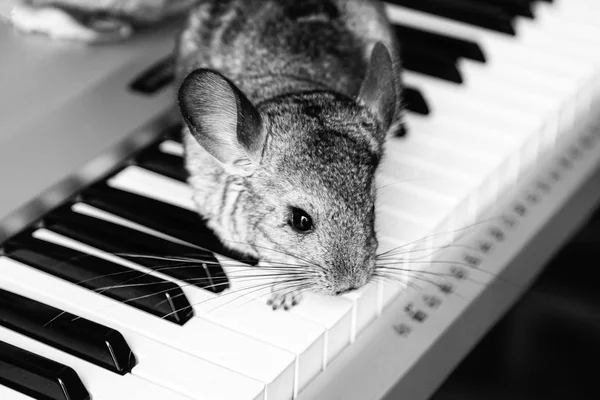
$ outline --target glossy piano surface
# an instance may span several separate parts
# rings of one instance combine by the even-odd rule
[[[165,127],[164,113],[171,108],[173,95],[169,85],[150,95],[129,90],[129,84],[156,63],[164,59],[172,49],[174,28],[148,32],[125,43],[89,48],[85,46],[66,43],[55,43],[34,35],[23,35],[16,32],[8,25],[0,22],[0,46],[4,55],[0,67],[0,118],[2,125],[0,132],[0,179],[6,185],[0,200],[0,240],[37,217],[75,191],[107,171],[157,134]]]
[[[599,326],[600,299],[597,287],[600,272],[592,261],[599,257],[600,231],[600,210],[597,206],[594,214],[547,265],[530,289],[459,365],[430,400],[447,400],[459,398],[543,398],[547,399],[586,398],[596,391],[597,383],[595,370],[589,366],[600,356],[600,348],[596,345]]]
[[[126,43],[95,48],[59,43],[48,44],[43,38],[18,35],[0,24],[0,43],[15,56],[0,66],[3,93],[0,111],[0,179],[9,189],[0,199],[0,243],[11,235],[0,257],[0,289],[113,329],[125,339],[139,362],[121,377],[22,333],[2,327],[0,337],[10,344],[73,368],[94,398],[111,399],[126,393],[134,398],[303,399],[335,398],[360,399],[381,397],[399,380],[396,393],[424,400],[501,314],[523,291],[551,253],[544,246],[563,242],[592,206],[598,193],[598,127],[590,116],[597,110],[600,87],[597,48],[600,29],[590,15],[600,15],[600,8],[590,0],[542,2],[511,0],[477,2],[464,0],[450,2],[438,10],[395,0],[386,7],[406,47],[406,136],[389,138],[387,156],[379,177],[382,182],[378,222],[382,251],[389,250],[385,263],[402,267],[399,259],[412,252],[411,264],[425,271],[413,273],[412,290],[385,281],[337,298],[310,296],[289,312],[273,312],[264,304],[263,291],[249,292],[255,261],[220,248],[195,213],[182,166],[182,148],[177,138],[177,115],[173,112],[168,59],[173,40],[171,29],[143,34]],[[154,82],[168,84],[153,93],[137,78],[158,67]],[[93,273],[100,266],[111,272],[101,279]],[[460,246],[444,247],[453,240],[461,240]],[[560,233],[548,235],[545,223]],[[150,293],[146,288],[165,286]]]

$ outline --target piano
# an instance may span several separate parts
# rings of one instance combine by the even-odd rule
[[[255,262],[225,249],[195,214],[182,165],[179,118],[174,106],[170,56],[175,26],[140,33],[126,42],[95,47],[50,41],[34,35],[22,35],[1,22],[0,167],[0,399],[269,399],[427,399],[502,315],[523,294],[553,254],[583,222],[600,199],[600,51],[600,5],[594,0],[420,0],[390,0],[385,7],[403,46],[406,117],[404,133],[387,141],[387,154],[380,171],[377,225],[382,263],[390,277],[339,297],[308,296],[288,312],[267,308]]]

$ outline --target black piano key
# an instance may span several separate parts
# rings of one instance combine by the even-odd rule
[[[68,206],[59,209],[46,216],[44,220],[45,228],[96,248],[122,257],[198,287],[217,293],[229,288],[229,282],[225,273],[212,252],[176,243],[133,229],[75,212]],[[181,261],[181,257],[198,260],[196,263]],[[167,260],[170,257],[174,259]]]
[[[521,16],[530,18],[534,18],[532,7],[532,0],[477,0],[483,3],[487,3],[495,5],[501,8],[506,12],[512,16]]]
[[[482,3],[477,0],[394,0],[389,0],[390,3],[394,3],[409,8],[451,19],[492,30],[512,35],[516,35],[511,16],[500,7],[496,5],[486,3]]]
[[[0,384],[37,399],[50,400],[90,400],[90,395],[77,374],[72,368],[4,342],[0,340]]]
[[[152,95],[163,89],[174,81],[175,73],[175,64],[173,55],[169,55],[154,64],[129,84],[129,89],[135,92],[147,95]]]
[[[124,266],[59,245],[35,238],[28,232],[24,232],[5,243],[3,251],[6,256],[40,270],[136,308],[181,325],[193,317],[193,311],[187,298],[179,286],[172,282],[164,280]]]
[[[440,50],[434,52],[430,49],[408,43],[402,47],[402,64],[405,69],[456,83],[463,83],[462,76],[457,66],[457,58],[452,56],[450,53]]]
[[[145,150],[135,158],[134,163],[149,170],[183,182],[187,182],[188,174],[184,167],[183,158],[175,155],[163,153],[159,148],[157,144]]]
[[[114,372],[123,375],[131,371],[136,364],[136,360],[133,353],[120,333],[112,329],[91,321],[2,289],[0,289],[0,301],[2,308],[0,315],[0,325],[83,359]]]
[[[80,195],[81,201],[95,207],[157,231],[208,250],[251,265],[256,265],[258,261],[248,256],[227,248],[206,225],[198,214],[189,210],[149,198],[110,187],[104,184],[97,184],[84,191]]]
[[[408,133],[408,129],[406,125],[407,124],[403,122],[399,127],[397,132],[395,134],[396,137],[405,137]]]
[[[405,43],[413,43],[416,45],[420,45],[425,49],[441,49],[450,54],[456,58],[462,57],[481,62],[485,62],[486,60],[484,53],[480,46],[475,42],[443,35],[402,25],[394,25],[395,33],[403,47]]]
[[[182,139],[182,134],[183,128],[184,128],[182,124],[176,124],[174,125],[168,129],[165,135],[165,139],[172,140],[181,143]]]
[[[402,100],[407,110],[414,113],[424,115],[428,115],[430,112],[430,110],[426,100],[418,90],[410,87],[405,87],[403,90]]]

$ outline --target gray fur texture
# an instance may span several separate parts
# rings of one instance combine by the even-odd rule
[[[383,153],[386,133],[397,126],[401,116],[398,98],[400,92],[398,48],[380,2],[360,0],[237,0],[209,1],[200,2],[190,14],[178,41],[176,70],[180,89],[180,106],[188,124],[183,134],[186,151],[186,163],[199,212],[228,246],[272,263],[303,264],[311,273],[309,288],[317,293],[337,294],[364,285],[374,270],[377,242],[374,230],[375,173]],[[244,128],[246,111],[259,113],[261,122],[251,129],[258,138],[265,137],[259,153],[236,143],[240,127]],[[390,50],[393,63],[387,80],[381,82],[386,66],[373,65],[373,81],[364,86],[372,52],[378,41]],[[313,219],[314,229],[307,233],[296,232],[289,224],[291,206],[305,210]],[[382,106],[377,102],[387,94],[394,99],[393,110],[382,110],[392,119],[386,122],[378,112]],[[185,78],[198,69],[216,70],[230,82],[204,74],[195,80]],[[237,89],[251,104],[248,111],[232,98]],[[209,117],[218,109],[220,125]],[[246,160],[238,169],[232,159]],[[216,146],[221,150],[217,155],[212,148]]]
[[[305,272],[305,288],[319,293],[338,294],[366,284],[375,267],[376,237],[374,229],[375,173],[383,155],[386,135],[398,128],[402,117],[399,49],[381,3],[376,0],[22,0],[24,8],[55,7],[74,17],[73,23],[85,28],[61,31],[53,36],[91,41],[118,40],[130,31],[124,27],[148,24],[185,12],[187,17],[177,41],[176,68],[179,105],[187,126],[184,130],[185,162],[198,211],[227,246],[258,258],[264,263],[300,266]],[[290,222],[293,207],[306,211],[314,221],[311,231],[299,232]],[[96,31],[94,17],[105,15],[114,20],[114,32]]]

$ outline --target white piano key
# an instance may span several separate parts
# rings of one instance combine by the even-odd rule
[[[218,295],[146,268],[135,263],[59,235],[42,230],[37,230],[36,237],[55,242],[95,256],[155,275],[167,280],[180,284],[184,293],[189,300],[195,313],[195,319],[205,319],[238,332],[255,338],[291,352],[297,356],[296,366],[297,382],[296,389],[301,389],[320,372],[324,363],[325,349],[325,328],[319,324],[307,319],[296,317],[288,313],[275,313],[266,304],[266,297],[268,290],[251,294],[251,290],[237,294],[240,279],[231,279],[231,288]],[[168,186],[180,183],[157,174],[144,175],[145,170],[136,167],[134,177],[140,176],[152,193],[165,193],[160,189],[160,185]],[[220,262],[228,276],[240,275],[240,267],[255,275],[259,270],[222,257]],[[115,178],[122,183],[124,189],[134,187],[136,181],[128,176]],[[183,201],[175,196],[185,189],[189,190],[187,185],[181,183],[180,190],[170,192],[172,205]],[[141,185],[136,187],[137,194],[148,195],[140,189]],[[254,278],[253,285],[265,283]],[[260,297],[253,301],[252,296]],[[318,314],[318,307],[313,313]],[[160,200],[164,200],[164,194]]]
[[[473,223],[477,217],[495,198],[504,183],[500,178],[509,179],[501,173],[494,173],[499,167],[491,167],[486,170],[478,168],[478,179],[472,179],[475,175],[462,172],[463,177],[469,176],[470,180],[460,180],[456,175],[455,170],[447,171],[432,169],[424,169],[414,162],[420,158],[414,158],[411,166],[410,162],[413,150],[400,153],[393,147],[403,145],[398,143],[391,143],[392,152],[410,170],[420,171],[424,175],[437,176],[439,179],[415,179],[412,185],[403,185],[401,178],[398,185],[382,185],[383,189],[379,191],[378,204],[382,206],[382,211],[390,210],[390,214],[376,220],[378,227],[378,232],[385,235],[390,235],[395,231],[399,231],[401,240],[414,240],[442,223],[451,215],[448,225],[448,229],[456,229]],[[456,192],[453,198],[446,197],[442,202],[442,196],[435,197],[436,192],[442,194],[446,190],[444,185],[448,185],[451,181],[459,182],[463,190]],[[430,201],[425,200],[423,191],[411,189],[424,182],[428,185],[430,194],[425,195]],[[438,157],[431,157],[429,165],[440,164]],[[472,168],[471,164],[467,163],[466,169]],[[403,228],[409,221],[408,229]],[[448,182],[443,181],[446,175]]]
[[[295,394],[306,387],[310,381],[316,377],[323,369],[325,352],[325,330],[323,326],[304,318],[300,318],[284,311],[275,312],[266,306],[263,299],[251,300],[239,307],[218,307],[202,315],[207,319],[241,333],[264,341],[296,354],[296,375]]]
[[[400,267],[391,274],[383,270],[381,272],[386,278],[380,278],[379,282],[380,308],[383,310],[398,296],[405,290],[406,286],[402,283],[403,279],[407,279],[408,275]],[[401,259],[411,258],[410,246],[403,245],[397,238],[383,236],[378,238],[379,242],[379,252],[385,254],[381,257],[380,264],[390,267],[395,267],[394,262]]]
[[[596,22],[598,17],[600,14],[600,10],[598,7],[598,3],[594,1],[583,0],[579,1],[573,1],[571,2],[562,0],[553,2],[550,11],[571,21],[578,22],[586,22],[592,24]]]
[[[132,373],[151,382],[170,388],[191,398],[199,400],[209,398],[230,399],[234,400],[241,399],[265,399],[265,384],[230,370],[159,343],[134,333],[129,333],[127,338],[133,338],[136,343],[134,353],[138,360],[138,365],[133,369]],[[277,393],[273,393],[270,397],[277,398]]]
[[[471,101],[476,98],[478,104],[467,103],[463,102],[467,93],[471,96],[471,92],[462,92],[448,93],[445,87],[431,79],[410,74],[406,80],[423,91],[428,98],[433,91],[433,98],[438,98],[437,107],[432,117],[424,118],[425,122],[412,131],[421,133],[416,135],[416,141],[423,141],[430,140],[422,134],[423,131],[432,132],[434,138],[441,131],[446,129],[448,121],[458,121],[460,117],[467,118],[472,122],[471,126],[462,129],[474,129],[477,125],[488,126],[501,125],[507,121],[510,126],[505,126],[501,129],[496,129],[497,132],[506,132],[504,139],[519,139],[522,146],[529,137],[528,132],[536,132],[541,131],[542,118],[536,115],[529,110],[518,111],[518,107],[503,107],[496,104],[492,107],[484,100],[482,95],[472,97]],[[526,150],[514,165],[518,171],[510,173],[510,177],[516,174],[522,169],[534,163],[538,154],[536,146],[535,151]],[[433,129],[425,130],[425,126],[439,115],[446,122]],[[497,165],[503,162],[501,152],[495,152],[497,158],[493,161]],[[441,145],[442,141],[431,138],[430,145],[435,144]],[[412,121],[410,114],[406,120],[409,126],[419,120]],[[454,124],[456,130],[460,130],[463,123],[459,122]],[[481,152],[465,147],[478,157]],[[516,102],[509,100],[504,100],[508,105]],[[479,156],[485,160],[490,157]],[[469,111],[465,116],[465,109]],[[440,92],[444,96],[439,96]]]
[[[509,122],[515,126],[531,128],[539,125],[541,121],[536,117],[517,109],[507,102],[495,97],[496,93],[491,92],[487,93],[483,90],[477,95],[471,96],[470,88],[451,84],[413,72],[405,71],[403,75],[403,82],[407,85],[418,88],[427,99],[431,99],[432,116],[442,109],[469,117],[472,122],[483,123],[499,119]]]
[[[396,208],[381,202],[377,211],[376,230],[378,236],[390,236],[396,238],[403,243],[409,243],[420,240],[426,237],[435,227],[434,225],[421,222],[414,222],[409,219]]]
[[[511,126],[505,127],[498,123],[496,127],[473,123],[468,120],[457,122],[457,116],[440,112],[434,117],[445,129],[426,130],[427,118],[415,118],[415,116],[407,116],[407,120],[419,137],[430,136],[441,145],[454,143],[454,147],[460,147],[464,153],[481,158],[495,165],[501,164],[512,154],[519,151],[522,140],[514,135],[505,133],[512,130]],[[500,173],[501,184],[513,180],[515,172],[502,169]],[[436,189],[435,194],[446,193],[449,189],[450,184],[446,184],[446,189]],[[414,184],[423,184],[427,182],[418,181]],[[435,181],[440,183],[441,179]],[[455,191],[459,190],[454,186]],[[465,195],[461,191],[461,196]]]
[[[381,252],[386,252],[382,259],[381,264],[387,268],[387,275],[389,279],[380,281],[381,301],[384,308],[399,296],[403,296],[417,287],[439,285],[448,281],[449,276],[438,266],[432,268],[430,260],[435,259],[436,255],[453,245],[452,241],[441,246],[425,247],[420,246],[421,242],[402,244],[394,237],[380,237]],[[448,236],[448,232],[439,232],[438,236]],[[427,291],[435,294],[437,288]],[[381,273],[386,273],[383,269]]]
[[[515,143],[520,143],[519,138],[509,133],[506,133],[491,126],[470,118],[464,112],[460,115],[456,115],[455,111],[441,106],[439,112],[434,116],[445,129],[435,131],[435,137],[450,139],[467,146],[473,143],[480,150],[491,153],[491,149],[510,151],[514,149]],[[425,128],[430,122],[431,117],[412,114],[408,114],[405,119],[411,127],[418,131],[420,136],[431,134],[431,130]]]
[[[387,4],[386,9],[392,22],[399,22],[407,25],[445,35],[474,41],[480,45],[486,56],[486,64],[480,67],[486,70],[494,70],[496,64],[511,65],[522,70],[535,66],[533,70],[542,72],[547,68],[552,69],[556,63],[540,64],[540,58],[548,57],[548,48],[553,46],[554,41],[560,38],[552,26],[548,27],[547,24],[540,24],[539,20],[544,17],[537,17],[532,21],[522,18],[516,18],[517,36],[513,37],[460,22],[391,4]],[[474,65],[476,64],[466,60],[463,65]],[[540,8],[544,6],[535,4],[536,8]]]
[[[324,357],[323,361],[325,366],[339,353],[339,347],[347,345],[347,341],[352,342],[365,326],[376,317],[378,310],[377,288],[372,285],[368,285],[362,288],[338,297],[320,296],[308,293],[309,300],[298,305],[290,310],[289,314],[293,314],[322,325],[327,329],[325,337],[328,341],[325,351],[328,358]],[[263,290],[252,293],[247,297],[254,297],[259,310],[263,309],[266,296],[271,293],[268,287]],[[239,280],[231,279],[232,286],[231,290],[235,291],[243,288],[244,283]],[[224,266],[225,271],[230,275],[236,272],[231,266]],[[228,307],[219,308],[218,310],[232,309],[229,304]],[[250,270],[244,273],[252,275],[254,271]],[[211,317],[211,311],[207,311],[207,317]],[[333,338],[329,344],[329,332]],[[254,279],[250,289],[257,283]],[[219,315],[220,322],[223,315]],[[304,387],[301,381],[300,388]],[[225,258],[218,255],[220,259]],[[285,313],[280,316],[285,317]],[[303,335],[309,333],[305,331]],[[330,343],[332,351],[330,352]],[[248,305],[247,301],[244,306]],[[239,315],[236,311],[235,315]]]
[[[509,45],[518,46],[522,39],[518,36],[514,37],[490,31],[453,20],[410,9],[395,4],[385,3],[387,15],[392,23],[399,23],[419,29],[430,31],[452,37],[455,37],[477,42],[482,47],[485,52],[486,58],[489,61],[506,57],[511,57],[510,53],[507,49]],[[490,43],[500,43],[505,45],[501,47],[497,46],[495,48],[499,50],[503,50],[501,54],[498,52],[489,52]],[[519,20],[519,29],[522,21]]]
[[[442,179],[433,180],[415,180],[412,185],[386,185],[384,190],[380,190],[381,204],[387,208],[391,208],[394,215],[422,227],[411,234],[423,232],[423,227],[434,227],[443,220],[450,210],[456,210],[455,223],[459,226],[470,221],[488,204],[495,199],[500,188],[501,177],[499,166],[502,164],[485,168],[467,160],[449,158],[449,154],[443,150],[412,146],[413,147],[403,146],[402,151],[399,158],[407,164],[419,169],[428,162],[430,166],[437,163],[448,169],[447,175],[456,175],[453,179],[469,176],[470,180],[464,184],[471,189],[452,198],[443,195],[435,196],[436,191],[443,192],[443,183],[438,190],[435,184]],[[478,170],[478,175],[468,175],[468,169]],[[417,186],[424,183],[430,188],[423,191]],[[390,227],[395,223],[391,220],[383,222]],[[441,164],[438,160],[437,155],[445,157]],[[420,166],[419,161],[424,161]],[[456,168],[461,167],[462,171]]]
[[[379,312],[379,307],[378,284],[375,282],[371,282],[366,285],[354,291],[342,295],[342,297],[350,300],[353,304],[352,310],[354,323],[352,327],[351,336],[352,343],[356,338],[377,316]]]
[[[216,369],[221,366],[266,384],[266,392],[270,399],[290,399],[293,393],[294,367],[294,356],[269,344],[246,336],[199,318],[192,318],[183,326],[178,326],[109,298],[98,294],[20,263],[4,257],[0,257],[0,287],[4,288],[113,328],[121,332],[135,353],[152,354],[151,341],[176,349],[182,360],[202,365],[204,360],[214,364]],[[173,378],[176,384],[183,385],[182,380],[190,379],[194,386],[197,382],[193,376],[184,376]],[[198,360],[185,357],[186,353]],[[169,374],[163,377],[168,382]],[[248,382],[239,387],[247,387]]]
[[[429,159],[460,172],[463,177],[472,177],[473,170],[484,171],[484,175],[476,179],[480,184],[478,200],[485,204],[494,199],[501,184],[521,178],[527,169],[536,162],[540,152],[537,141],[532,141],[536,134],[543,132],[543,119],[528,110],[519,111],[513,107],[486,106],[481,96],[474,96],[481,104],[472,109],[471,104],[465,104],[459,94],[449,95],[444,86],[422,77],[409,76],[407,80],[417,80],[411,83],[420,89],[424,88],[426,97],[428,91],[445,94],[443,101],[439,103],[437,112],[424,120],[402,144],[401,155],[407,159],[421,158]],[[473,130],[476,125],[491,126],[498,132],[507,132],[505,139],[514,140],[519,148],[516,152],[507,146],[504,153],[499,150],[493,155],[474,160],[471,154],[482,154],[471,145],[463,147],[468,155],[458,158],[454,155],[457,145],[446,139],[447,146],[443,147],[443,140],[436,139],[440,132],[446,130],[447,120],[457,120],[461,117],[473,121],[473,125],[462,128]],[[481,160],[490,162],[494,169],[490,171],[485,165],[481,165]],[[487,181],[484,179],[490,176],[490,172],[495,172],[499,175]],[[389,143],[388,149],[401,142]],[[510,169],[498,168],[502,165],[508,165]],[[456,123],[456,129],[465,124]],[[442,147],[449,152],[439,151]],[[411,120],[407,118],[409,128]],[[430,132],[426,136],[421,132]],[[438,114],[443,115],[438,121]],[[512,103],[505,99],[504,103]],[[507,157],[511,158],[507,164]]]
[[[411,179],[429,181],[431,174],[445,178],[447,177],[457,182],[460,182],[465,185],[471,185],[478,182],[471,175],[462,173],[458,170],[449,169],[447,165],[439,164],[433,159],[429,159],[421,157],[413,157],[408,153],[401,154],[397,152],[399,146],[402,146],[402,141],[407,140],[403,138],[398,140],[389,140],[386,144],[387,149],[382,164],[381,173],[397,179],[387,183],[383,187],[389,184],[402,184],[403,180]],[[402,167],[409,166],[408,172],[405,176]],[[411,170],[418,171],[418,173],[410,174]]]
[[[114,263],[123,265],[134,270],[179,284],[183,292],[193,306],[195,303],[194,312],[200,309],[199,305],[208,302],[214,298],[213,294],[206,290],[198,289],[194,286],[178,280],[170,276],[157,271],[116,255],[98,249],[94,247],[46,229],[39,229],[31,233],[33,237],[64,246]]]
[[[317,325],[300,329],[290,329],[298,323],[305,325],[310,322],[321,324],[320,318],[316,317],[322,308],[317,304],[308,304],[303,307],[312,309],[306,311],[302,320],[281,314],[272,314],[265,305],[268,290],[260,291],[252,295],[257,299],[252,300],[239,296],[243,304],[236,306],[239,301],[231,304],[233,296],[223,297],[223,302],[216,299],[207,302],[205,298],[207,295],[204,290],[201,298],[190,293],[200,289],[190,287],[184,288],[194,306],[196,313],[231,328],[252,336],[261,338],[282,347],[301,356],[298,387],[303,388],[309,380],[318,373],[316,366],[317,358],[313,358],[319,346],[324,347],[324,331],[317,330]],[[191,196],[191,189],[186,185],[157,174],[145,174],[145,170],[137,167],[135,174],[117,177],[122,190],[135,186],[138,194],[179,205],[182,201],[178,196]],[[347,298],[355,305],[353,313],[351,339],[359,332],[377,315],[377,297],[375,289],[366,288],[349,294]],[[238,272],[229,259],[223,267],[229,276]],[[237,290],[236,280],[232,279],[232,286],[229,291],[223,293],[224,296]],[[160,189],[170,187],[178,184],[181,189],[169,191]],[[135,180],[144,182],[144,190],[139,189],[143,186],[135,184]],[[304,331],[300,336],[288,331]],[[278,327],[269,329],[265,332],[265,326]],[[159,197],[155,196],[157,192],[164,193]],[[185,187],[189,192],[183,195]],[[264,323],[257,323],[267,317]],[[254,284],[261,284],[256,279]],[[327,360],[321,359],[322,364]]]
[[[324,358],[324,364],[334,358],[350,341],[352,324],[353,324],[351,311],[352,303],[339,297],[321,296],[310,294],[297,306],[292,308],[289,312],[321,324],[326,328],[325,337],[327,344],[326,354]],[[82,203],[75,203],[73,210],[93,217],[98,218],[147,233],[169,240],[173,240],[185,244],[179,240],[144,227]],[[215,296],[206,291],[197,292],[193,287],[183,287],[184,292],[189,295],[193,302],[202,303],[197,308],[206,313],[220,305],[211,301]],[[140,269],[145,268],[136,264],[85,246],[78,245],[77,249],[133,268]],[[237,275],[237,268],[232,265],[224,268],[233,276]],[[177,280],[159,273],[150,273],[165,279],[177,282]],[[231,260],[221,257],[228,264],[240,264]],[[237,303],[233,300],[229,307],[235,307]],[[239,304],[246,302],[245,298],[240,298]],[[226,301],[232,301],[228,297]],[[72,242],[69,247],[73,247]]]
[[[514,22],[517,35],[512,36],[442,17],[392,4],[386,4],[386,10],[392,23],[401,23],[415,28],[429,31],[440,34],[472,41],[478,43],[484,52],[487,64],[492,65],[497,62],[509,62],[518,65],[526,65],[534,59],[540,51],[536,42],[544,38],[535,34],[530,38],[531,31],[536,29],[536,22],[523,18],[516,18]],[[530,51],[524,56],[513,53],[514,49],[527,46]]]
[[[546,103],[545,109],[555,108],[560,109],[566,106],[573,106],[573,101],[580,86],[591,80],[594,70],[591,66],[547,52],[539,55],[535,60],[540,64],[524,68],[521,66],[508,63],[498,63],[490,66],[477,64],[470,62],[460,62],[460,68],[469,80],[483,79],[492,80],[495,85],[512,85],[520,94],[511,98],[526,99],[527,96],[521,97],[521,93],[527,95],[531,93],[536,95],[534,99],[542,97],[542,101]],[[520,50],[524,53],[528,51],[525,49]]]
[[[512,123],[506,124],[502,121],[487,120],[488,124],[475,123],[474,119],[469,123],[457,123],[457,115],[447,115],[442,111],[434,116],[441,128],[436,128],[431,135],[432,130],[426,128],[428,122],[416,124],[414,119],[407,117],[407,121],[415,126],[414,131],[418,133],[415,137],[415,142],[420,142],[430,147],[440,147],[457,153],[461,153],[465,158],[473,161],[473,168],[479,168],[475,164],[480,165],[484,168],[490,168],[498,172],[500,183],[512,182],[522,168],[535,163],[539,154],[540,140],[535,140],[533,150],[528,142],[541,136],[545,125],[537,125],[533,124],[528,128],[515,128]],[[499,169],[501,165],[509,158],[518,156],[518,162],[513,165],[514,169]],[[535,111],[529,111],[530,115],[534,115]],[[539,121],[545,120],[540,116]],[[518,102],[506,99],[514,103]],[[480,113],[480,117],[486,113]]]
[[[597,67],[600,60],[600,54],[596,51],[597,47],[600,42],[600,29],[597,23],[593,23],[588,21],[572,21],[557,12],[549,5],[545,5],[540,9],[541,25],[551,27],[556,31],[556,44],[551,50],[562,53],[563,57],[578,53],[582,60],[587,60]],[[600,17],[600,12],[589,12],[596,18]]]
[[[415,131],[412,135],[401,141],[388,141],[387,146],[388,151],[396,157],[405,161],[419,159],[426,163],[436,163],[441,167],[450,170],[460,178],[464,178],[474,182],[482,182],[489,172],[488,170],[476,169],[477,166],[483,166],[472,160],[455,153],[421,143],[411,140],[412,136],[419,135]],[[444,129],[440,126],[439,129]]]
[[[183,245],[194,246],[194,245],[171,236],[126,219],[84,203],[74,203],[71,207],[72,211],[88,216],[100,219],[129,228],[164,239],[172,241]]]
[[[161,179],[163,176],[154,172],[147,170],[137,166],[129,166],[114,176],[107,180],[108,185],[114,188],[145,196],[149,189],[152,191],[154,199],[172,204],[184,208],[195,211],[196,209],[192,199],[191,189],[184,183],[175,180]],[[157,180],[160,180],[160,186],[152,188]]]
[[[557,7],[557,11],[562,12],[560,13],[570,10],[574,13],[581,14],[590,14],[595,15],[596,13],[600,13],[600,7],[598,3],[594,0],[575,0],[571,1],[565,0],[556,0],[551,4]]]
[[[396,185],[394,186],[389,186],[378,191],[381,202],[400,211],[403,214],[411,215],[411,217],[422,223],[429,225],[435,225],[443,220],[443,218],[453,209],[454,203],[443,202],[433,198],[423,196],[413,191],[408,187],[403,185]]]
[[[212,300],[201,305],[197,310],[197,315],[236,331],[263,341],[286,350],[296,355],[296,379],[295,390],[296,394],[306,386],[322,369],[326,362],[324,358],[326,354],[325,339],[325,327],[317,322],[318,318],[307,319],[281,310],[275,311],[268,307],[266,302],[271,292],[271,278],[261,278],[259,267],[249,267],[222,256],[216,255],[230,280],[230,288],[219,295],[212,295]],[[310,316],[319,312],[317,307],[312,312],[304,315]],[[243,280],[244,275],[251,276],[250,280]],[[309,303],[305,307],[312,308]]]
[[[183,157],[184,153],[184,151],[183,146],[179,143],[172,140],[165,140],[159,144],[159,150],[164,153],[172,155],[179,156]]]
[[[597,28],[588,24],[580,22],[576,24],[570,23],[568,19],[558,18],[555,13],[548,9],[552,6],[548,4],[543,4],[538,7],[536,18],[536,24],[531,26],[527,33],[529,45],[535,44],[541,49],[545,49],[549,51],[558,53],[561,49],[562,45],[570,42],[572,47],[576,48],[581,46],[583,47],[595,41],[598,32]],[[551,46],[552,42],[556,42],[557,47]],[[572,42],[571,40],[579,38],[578,42]]]
[[[463,199],[466,193],[473,189],[473,185],[455,176],[450,172],[446,170],[441,170],[429,169],[425,166],[412,165],[406,162],[400,157],[391,156],[385,157],[380,167],[377,187],[379,191],[388,186],[408,186],[413,190],[427,196],[437,196],[443,202],[448,203]]]
[[[472,162],[474,166],[481,165],[488,168],[498,164],[506,157],[508,151],[501,152],[499,146],[496,152],[489,152],[489,146],[481,142],[474,141],[468,142],[461,141],[456,138],[451,138],[445,135],[439,134],[443,131],[451,133],[451,128],[448,126],[440,126],[435,135],[421,134],[419,130],[415,129],[416,134],[411,139],[416,143],[422,144],[428,147],[437,148],[460,155],[467,160]],[[432,132],[424,128],[423,132]]]
[[[353,303],[342,297],[334,296],[326,296],[313,293],[306,293],[299,304],[288,311],[292,314],[311,320],[320,324],[326,328],[325,335],[325,352],[323,369],[328,365],[351,342],[353,326],[354,322],[352,309]]]
[[[544,5],[537,11],[540,18],[540,24],[550,27],[556,31],[558,35],[562,35],[566,39],[578,39],[579,44],[583,44],[587,43],[591,44],[596,43],[600,40],[598,36],[600,32],[598,24],[586,19],[578,18],[574,20],[563,13],[558,13],[556,9],[551,5]],[[592,11],[588,14],[598,17],[600,13]]]
[[[5,328],[0,326],[0,338],[5,342],[71,367],[76,371],[85,387],[95,400],[111,400],[123,398],[145,400],[184,400],[190,398],[131,374],[119,375],[111,372],[85,361]]]
[[[414,87],[421,91],[425,98],[430,100],[431,115],[435,115],[445,109],[446,112],[463,113],[468,112],[474,122],[479,122],[483,119],[477,114],[481,112],[486,112],[486,115],[509,115],[513,123],[527,126],[534,125],[537,121],[532,116],[514,109],[511,105],[496,98],[495,93],[482,90],[478,93],[471,94],[471,88],[464,85],[457,85],[449,83],[417,73],[409,71],[403,71],[403,82],[407,85]]]
[[[5,400],[33,400],[33,398],[7,387],[0,384],[0,399]]]

